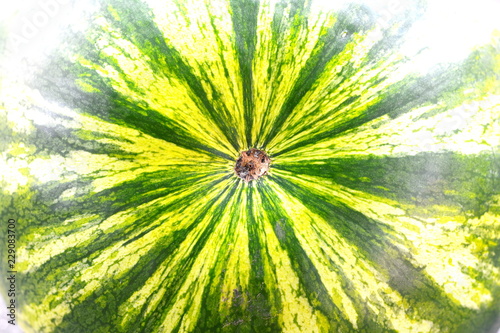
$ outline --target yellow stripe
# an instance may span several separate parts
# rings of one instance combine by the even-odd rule
[[[279,151],[304,139],[322,130],[333,128],[338,124],[355,118],[363,114],[368,108],[381,100],[381,93],[389,86],[405,77],[409,73],[398,68],[395,64],[401,56],[394,54],[370,66],[366,65],[362,66],[361,61],[367,57],[372,46],[382,38],[381,30],[377,29],[365,35],[354,35],[352,40],[338,56],[333,57],[326,66],[322,74],[315,83],[310,92],[301,100],[285,123],[281,132],[270,142],[270,149]],[[344,77],[341,72],[345,66],[351,66],[355,72],[343,82]],[[343,107],[339,107],[341,103],[354,96],[359,97],[356,101]],[[389,77],[373,87],[372,82],[385,77]]]
[[[257,87],[254,94],[255,107],[254,116],[254,126],[252,130],[252,138],[258,148],[263,145],[262,138],[266,137],[273,128],[274,120],[278,115],[283,105],[289,96],[303,68],[310,57],[315,45],[323,33],[324,26],[332,26],[335,21],[334,16],[312,11],[309,15],[307,29],[302,29],[296,34],[292,34],[289,28],[280,32],[279,39],[284,42],[281,47],[275,43],[271,26],[276,7],[280,3],[267,0],[260,3],[259,11],[256,49],[253,68],[254,78],[254,86]],[[284,10],[282,25],[293,25],[297,17],[289,17],[291,2]],[[282,66],[279,71],[275,70],[269,75],[276,63]]]
[[[250,278],[250,271],[252,267],[250,261],[248,232],[246,223],[248,219],[247,212],[248,192],[245,190],[246,184],[237,180],[238,188],[237,193],[241,193],[242,197],[238,200],[233,201],[234,206],[231,212],[227,212],[236,226],[233,230],[227,231],[232,234],[231,241],[227,246],[227,252],[228,258],[227,262],[221,261],[217,263],[217,272],[225,272],[223,285],[221,290],[213,290],[214,295],[220,293],[221,300],[220,309],[221,314],[228,313],[235,300],[233,298],[234,294],[233,290],[238,290],[246,300],[245,307],[248,301],[244,293],[248,286]]]
[[[500,270],[492,265],[485,262],[481,257],[483,253],[474,252],[474,247],[470,247],[468,239],[474,232],[468,228],[463,228],[464,224],[469,224],[457,211],[438,222],[435,216],[441,216],[443,212],[437,212],[429,218],[409,216],[407,212],[410,208],[399,203],[354,190],[335,184],[328,180],[319,177],[305,176],[294,176],[287,172],[279,170],[275,173],[299,185],[308,187],[314,194],[328,197],[332,200],[341,202],[368,217],[392,227],[396,230],[393,235],[398,239],[398,245],[411,253],[418,266],[425,267],[425,271],[431,276],[450,298],[458,302],[465,307],[477,309],[484,305],[488,305],[492,300],[492,295],[482,282],[469,275],[464,271],[463,267],[471,267],[490,275],[494,282],[496,276],[500,279]],[[476,225],[480,222],[494,226],[493,230],[500,232],[500,216],[490,213],[482,216],[479,220],[473,221]]]
[[[122,319],[120,323],[123,327],[127,327],[139,314],[146,301],[150,304],[144,313],[145,317],[155,310],[167,291],[165,288],[158,287],[173,279],[175,273],[171,270],[178,268],[181,261],[189,257],[193,247],[197,242],[201,234],[206,227],[210,220],[217,203],[221,203],[222,197],[208,211],[206,208],[209,203],[213,202],[218,194],[229,185],[230,181],[228,180],[214,187],[201,203],[194,204],[187,209],[184,207],[175,212],[166,214],[165,218],[168,222],[168,229],[163,229],[159,230],[160,234],[164,236],[172,233],[177,230],[182,230],[191,224],[198,216],[202,215],[206,216],[190,233],[188,236],[170,257],[158,267],[158,268],[144,284],[142,288],[133,293],[132,296],[121,305],[118,312]],[[196,186],[192,192],[200,190]],[[171,325],[175,326],[173,320]],[[172,320],[172,317],[166,316]]]
[[[182,56],[197,76],[201,78],[200,83],[208,93],[208,97],[215,107],[221,112],[225,106],[229,112],[228,116],[238,135],[238,146],[243,147],[245,134],[245,122],[243,118],[243,100],[242,85],[235,45],[233,31],[229,2],[224,0],[190,0],[182,2],[182,5],[175,1],[147,1],[155,14],[154,21],[162,32],[167,42],[180,52]],[[216,90],[212,90],[212,84]],[[216,92],[218,96],[212,96]]]
[[[453,109],[448,110],[427,118],[420,116],[440,106],[435,105],[419,108],[394,119],[387,116],[380,117],[341,136],[298,148],[279,157],[280,163],[289,163],[336,158],[361,156],[365,155],[394,156],[414,155],[423,152],[440,152],[451,151],[468,155],[483,152],[491,152],[492,147],[500,147],[500,96],[489,95],[481,100],[465,104]]]
[[[257,223],[259,224],[260,234],[259,236],[264,243],[262,251],[264,258],[265,282],[271,296],[276,287],[279,291],[280,300],[275,300],[271,298],[271,304],[276,304],[277,301],[283,306],[279,309],[274,309],[273,313],[278,313],[279,322],[284,332],[322,332],[327,331],[328,324],[321,314],[312,307],[308,300],[304,290],[301,288],[297,274],[293,267],[287,252],[283,250],[274,232],[273,223],[265,212],[258,207],[263,207],[260,195],[256,192],[253,202],[253,208]],[[270,261],[266,261],[268,257]]]
[[[103,57],[111,57],[118,65],[123,74],[110,65],[99,65],[81,55],[74,55],[73,60],[85,67],[97,71],[99,75],[110,80],[111,86],[134,104],[145,103],[149,107],[175,122],[190,134],[193,138],[206,145],[232,156],[237,154],[227,141],[217,125],[203,114],[198,101],[194,99],[192,91],[184,83],[169,72],[168,63],[163,73],[156,73],[148,64],[150,60],[148,56],[140,51],[138,47],[127,40],[102,17],[98,21],[102,30],[97,44]],[[131,81],[137,86],[132,89],[126,82]],[[136,112],[145,112],[138,108]],[[87,82],[82,79],[78,82]]]
[[[170,332],[178,325],[180,325],[180,332],[191,332],[197,323],[201,307],[202,298],[205,288],[210,288],[210,270],[217,268],[221,269],[222,258],[227,249],[225,246],[226,242],[235,242],[234,234],[232,230],[228,233],[231,222],[231,217],[233,212],[233,208],[236,204],[237,195],[228,197],[229,201],[221,217],[202,250],[197,256],[189,274],[185,277],[185,281],[179,291],[175,296],[173,303],[175,306],[169,310],[164,321],[160,327],[160,330]],[[221,203],[224,198],[220,198],[206,215],[204,221],[192,232],[179,248],[179,252],[184,252],[183,258],[188,256],[191,248],[198,241],[196,240],[211,221],[213,222],[215,214],[214,209]],[[236,275],[239,272],[247,275],[240,276],[238,282],[243,282],[244,287],[248,284],[248,271],[242,270],[237,270]],[[212,290],[216,294],[221,292],[218,290]],[[237,191],[241,191],[241,184]],[[227,267],[230,269],[235,267]]]
[[[385,279],[369,261],[364,259],[356,248],[348,244],[342,236],[335,231],[326,221],[306,208],[301,202],[285,192],[276,184],[270,181],[270,185],[280,199],[282,205],[293,222],[294,231],[302,247],[314,264],[321,277],[321,281],[326,287],[332,300],[355,326],[358,317],[351,299],[344,292],[344,287],[340,283],[341,279],[331,270],[330,259],[342,271],[352,284],[353,288],[365,304],[369,307],[379,316],[387,319],[396,330],[410,332],[428,332],[434,324],[426,320],[416,320],[407,316],[405,312],[405,303],[401,295],[392,288]],[[331,187],[328,192],[332,193]]]
[[[168,211],[147,227],[157,226],[156,228],[130,244],[123,246],[127,239],[112,245],[104,250],[93,260],[84,259],[71,265],[68,270],[68,280],[64,282],[65,287],[61,288],[59,283],[57,288],[54,287],[44,300],[38,304],[27,304],[22,307],[22,311],[32,318],[37,318],[36,314],[43,313],[32,325],[34,331],[40,331],[42,327],[54,329],[61,321],[64,315],[70,312],[70,304],[75,304],[84,300],[102,286],[102,282],[111,279],[117,280],[128,271],[156,244],[157,240],[164,236],[187,227],[194,221],[196,216],[206,212],[204,208],[227,185],[227,181],[214,187],[212,191],[201,201],[187,209],[182,207],[174,211]],[[75,246],[83,246],[95,238],[136,223],[136,221],[148,216],[148,209],[156,210],[160,207],[176,202],[185,197],[200,190],[205,185],[221,176],[215,176],[204,182],[200,182],[181,193],[163,197],[145,204],[114,215],[99,224],[84,231],[50,241],[45,247],[29,250],[25,255],[35,264],[25,269],[33,269],[45,262],[55,255]],[[133,303],[125,303],[120,308],[128,312],[128,316],[123,313],[124,319],[134,313],[133,308],[138,310],[138,306],[145,301],[157,284],[151,284],[152,280],[158,282],[156,275],[160,269],[151,277],[141,290],[144,293],[149,291],[148,295],[140,295],[140,290],[132,296]],[[68,292],[72,285],[82,282],[86,284],[84,288],[69,296]],[[199,231],[204,229],[205,225],[202,222],[198,228],[190,234],[190,238],[199,236]],[[142,233],[144,229],[135,229],[130,239]],[[189,248],[191,243],[189,239],[183,243],[183,248]],[[57,307],[51,302],[55,300],[61,300]]]

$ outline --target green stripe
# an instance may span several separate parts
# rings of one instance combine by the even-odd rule
[[[348,330],[353,331],[352,325],[332,301],[328,295],[328,291],[322,282],[321,278],[313,264],[294,233],[293,227],[293,223],[277,200],[273,190],[267,186],[263,186],[258,190],[262,192],[263,204],[263,209],[273,225],[276,236],[291,259],[293,268],[298,274],[301,286],[304,290],[306,296],[312,306],[320,311],[327,317],[330,322],[332,331]],[[279,180],[274,180],[279,183]]]
[[[254,103],[253,99],[254,91],[252,63],[255,53],[257,23],[260,0],[230,0],[230,4],[232,15],[231,15],[235,37],[236,48],[238,52],[238,58],[240,69],[243,88],[243,101],[245,125],[245,131],[247,147],[242,147],[239,149],[244,149],[254,147],[255,143],[252,139],[251,135],[253,124]]]
[[[263,234],[262,229],[262,224],[254,214],[255,204],[254,197],[258,188],[252,187],[249,190],[249,196],[247,206],[247,220],[248,236],[251,241],[249,244],[249,253],[252,265],[250,280],[250,284],[248,288],[249,293],[255,297],[255,311],[252,311],[251,327],[262,327],[263,332],[275,332],[280,330],[280,326],[276,314],[273,310],[270,294],[273,294],[273,299],[278,299],[278,293],[276,289],[271,286],[266,286],[265,277],[265,260],[269,255],[266,250],[266,240],[262,238]],[[273,305],[279,309],[283,305],[278,303]]]
[[[123,34],[126,38],[139,47],[142,52],[150,58],[149,64],[153,70],[161,76],[170,74],[184,81],[191,90],[193,98],[197,100],[206,117],[213,120],[221,129],[229,143],[233,146],[236,151],[241,150],[237,145],[237,134],[232,128],[232,122],[229,116],[229,109],[224,114],[223,110],[217,110],[201,83],[202,78],[196,76],[183,58],[182,54],[177,50],[166,43],[160,30],[153,21],[151,10],[146,5],[138,6],[136,1],[119,1],[111,8],[118,13],[119,19],[115,19],[114,15],[108,13],[107,17]],[[158,120],[153,122],[157,124],[167,121],[165,119]],[[180,134],[178,128],[173,128],[171,132]],[[101,57],[96,54],[96,58]]]
[[[311,164],[305,165],[295,164],[283,165],[275,164],[274,167],[294,173],[315,176],[331,180],[346,187],[354,189],[419,207],[431,207],[437,203],[453,207],[469,217],[479,217],[490,209],[490,203],[494,201],[495,196],[500,194],[498,168],[500,161],[496,155],[486,154],[468,156],[449,153],[424,153],[415,156],[393,157],[370,157],[347,159],[342,158],[325,160],[320,164]]]
[[[264,141],[266,147],[282,128],[283,125],[295,108],[311,89],[315,82],[323,72],[327,63],[336,56],[342,52],[347,44],[352,40],[352,36],[357,33],[362,33],[370,28],[373,23],[370,21],[369,14],[366,8],[352,5],[344,11],[339,13],[334,26],[328,27],[324,27],[324,32],[317,44],[315,46],[311,56],[308,60],[306,64],[301,70],[300,75],[288,97],[281,109],[278,116],[275,120],[271,131]]]
[[[57,100],[79,109],[84,113],[98,117],[109,122],[122,125],[126,127],[136,129],[141,132],[156,138],[171,142],[179,146],[200,151],[205,151],[232,161],[234,157],[194,140],[191,134],[182,127],[175,121],[162,115],[156,110],[150,108],[146,105],[133,103],[125,96],[121,95],[109,86],[109,82],[102,78],[94,71],[89,73],[88,69],[80,67],[72,69],[76,76],[92,76],[92,86],[99,90],[98,94],[79,91],[72,82],[73,90],[69,94],[65,89],[57,90],[48,85],[41,90]],[[54,80],[63,80],[68,74],[61,70],[65,67],[55,62],[49,71]],[[102,63],[104,58],[89,50],[86,54],[88,58],[97,63]],[[87,42],[82,47],[94,48],[93,44]],[[72,66],[65,61],[65,66]]]
[[[465,92],[481,85],[493,78],[495,65],[492,59],[494,51],[487,46],[474,51],[463,63],[442,66],[423,76],[410,76],[401,81],[394,84],[384,91],[379,102],[370,107],[357,117],[341,116],[341,120],[332,127],[320,127],[310,135],[302,139],[297,143],[288,146],[284,149],[273,153],[275,157],[285,154],[298,148],[319,142],[326,139],[340,136],[346,132],[359,127],[373,120],[386,115],[392,118],[396,118],[413,110],[440,102],[445,104],[432,112],[436,113],[452,109],[478,93]],[[330,111],[323,119],[335,116],[347,105],[353,103],[358,96],[352,96],[336,109]],[[384,77],[374,82],[371,86],[374,87],[388,78]],[[482,76],[476,76],[478,71],[484,72]]]
[[[6,137],[0,159],[0,216],[18,219],[19,320],[27,332],[431,332],[487,332],[497,317],[500,298],[500,226],[497,117],[499,111],[498,44],[476,48],[465,61],[442,65],[419,72],[414,59],[405,58],[402,47],[410,29],[417,28],[424,10],[420,3],[409,4],[398,16],[382,24],[367,6],[349,5],[340,10],[330,9],[330,4],[307,1],[193,0],[150,2],[105,0],[84,33],[77,32],[27,86],[9,78],[0,93],[0,133]],[[248,185],[234,176],[233,163],[240,150],[252,145],[265,146],[272,159],[270,174]],[[0,264],[7,267],[5,246],[0,246]],[[0,283],[3,295],[7,281]]]
[[[39,222],[40,226],[55,233],[60,236],[81,232],[93,226],[97,226],[105,220],[115,214],[126,211],[183,189],[188,182],[196,182],[202,179],[178,175],[169,178],[163,173],[164,183],[158,182],[158,175],[148,180],[157,180],[148,184],[146,175],[133,182],[127,183],[88,197],[74,200],[69,206],[65,203],[49,205],[51,212],[50,219]],[[160,226],[156,221],[163,215],[165,211],[177,209],[183,205],[190,206],[201,200],[214,185],[224,180],[222,177],[220,180],[209,182],[204,189],[186,197],[170,205],[163,205],[162,209],[154,206],[148,209],[137,210],[137,219],[132,226],[127,222],[119,226],[112,232],[107,234],[95,233],[92,238],[79,245],[72,247],[43,264],[34,272],[27,274],[25,280],[41,281],[36,290],[36,294],[31,297],[40,303],[52,287],[52,280],[62,280],[66,274],[66,268],[85,258],[91,258],[112,244],[123,242],[123,247],[138,238],[141,233],[149,232]],[[73,227],[67,231],[59,231],[58,227],[66,220],[75,216],[83,216],[89,214],[97,217],[78,228]],[[180,234],[175,237],[169,236],[173,241],[177,242],[183,239]],[[153,193],[149,191],[163,187],[163,191]],[[39,201],[44,202],[43,198],[48,194],[42,192]],[[185,230],[184,237],[188,234],[189,230]],[[136,200],[128,200],[132,195]],[[36,230],[36,224],[30,226]],[[192,228],[197,224],[193,221]],[[76,286],[75,292],[81,287]],[[56,191],[62,191],[59,187]],[[172,173],[177,174],[174,170]]]
[[[303,204],[323,218],[346,240],[358,249],[360,258],[365,258],[384,276],[391,287],[399,292],[411,306],[423,310],[418,313],[418,317],[427,319],[442,326],[443,329],[457,324],[466,325],[466,322],[460,322],[460,318],[469,318],[475,315],[474,311],[458,305],[446,296],[438,285],[423,271],[424,267],[413,265],[414,259],[409,253],[403,252],[396,246],[400,241],[393,236],[397,231],[369,218],[339,202],[333,197],[312,196],[308,190],[291,182],[279,177],[273,177],[273,180],[289,193],[293,193]],[[376,331],[381,325],[376,314],[364,305],[362,299],[357,302],[358,312],[364,312],[365,316],[360,326]],[[311,276],[311,270],[303,270],[302,276]],[[276,211],[277,207],[265,207],[272,212]],[[290,230],[287,230],[286,239],[291,239]],[[294,249],[292,257],[296,258],[298,250]],[[348,285],[350,277],[346,276],[344,284]],[[417,315],[410,312],[410,317]],[[353,298],[360,297],[354,293]],[[392,327],[385,327],[387,331]],[[318,286],[313,290],[319,290]]]

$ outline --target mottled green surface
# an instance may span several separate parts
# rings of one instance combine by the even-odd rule
[[[488,332],[498,318],[500,303],[500,105],[498,44],[475,47],[463,61],[439,64],[423,72],[415,69],[417,61],[401,50],[409,32],[425,12],[425,5],[413,1],[391,20],[382,23],[369,6],[349,4],[333,10],[307,1],[147,1],[125,1],[104,1],[85,32],[70,35],[52,57],[26,83],[4,78],[9,88],[2,91],[0,121],[3,176],[0,197],[0,217],[17,219],[19,319],[28,332]],[[240,151],[252,147],[264,148],[272,158],[271,174],[247,185],[231,171]],[[5,246],[1,246],[0,266],[6,267]]]

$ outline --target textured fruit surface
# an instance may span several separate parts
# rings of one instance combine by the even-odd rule
[[[449,28],[446,14],[430,33],[421,33],[431,9],[419,1],[404,1],[388,15],[370,5],[318,1],[200,0],[158,1],[110,0],[83,14],[85,26],[64,31],[48,57],[30,67],[27,77],[3,73],[1,94],[0,216],[5,223],[10,217],[17,220],[17,257],[18,319],[26,332],[488,332],[495,325],[500,307],[500,60],[498,31],[473,37],[484,41],[447,57],[432,51],[467,45],[467,36]],[[268,152],[273,164],[267,175],[247,183],[234,173],[240,153],[254,147]],[[1,270],[7,267],[6,246],[1,242]],[[1,279],[0,288],[4,298],[8,281]],[[444,35],[442,44],[430,40]]]
[[[261,177],[266,175],[269,170],[270,165],[271,161],[268,155],[264,151],[253,148],[242,152],[236,162],[235,169],[236,175],[247,182],[249,182],[260,178]]]

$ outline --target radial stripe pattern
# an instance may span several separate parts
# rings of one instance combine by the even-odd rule
[[[417,67],[428,51],[421,39],[410,52],[407,45],[427,12],[426,4],[413,0],[400,6],[397,14],[383,20],[372,5],[302,0],[182,0],[176,1],[102,0],[88,18],[88,28],[69,31],[48,62],[37,67],[28,80],[3,74],[1,95],[1,167],[0,216],[17,220],[18,316],[25,332],[488,332],[498,322],[500,302],[500,64],[498,31],[492,33],[490,43],[472,47],[464,59]],[[241,151],[252,148],[264,149],[272,158],[270,174],[246,184],[232,170]],[[0,250],[2,267],[7,267],[6,245]],[[8,288],[5,279],[0,284],[3,295]]]

